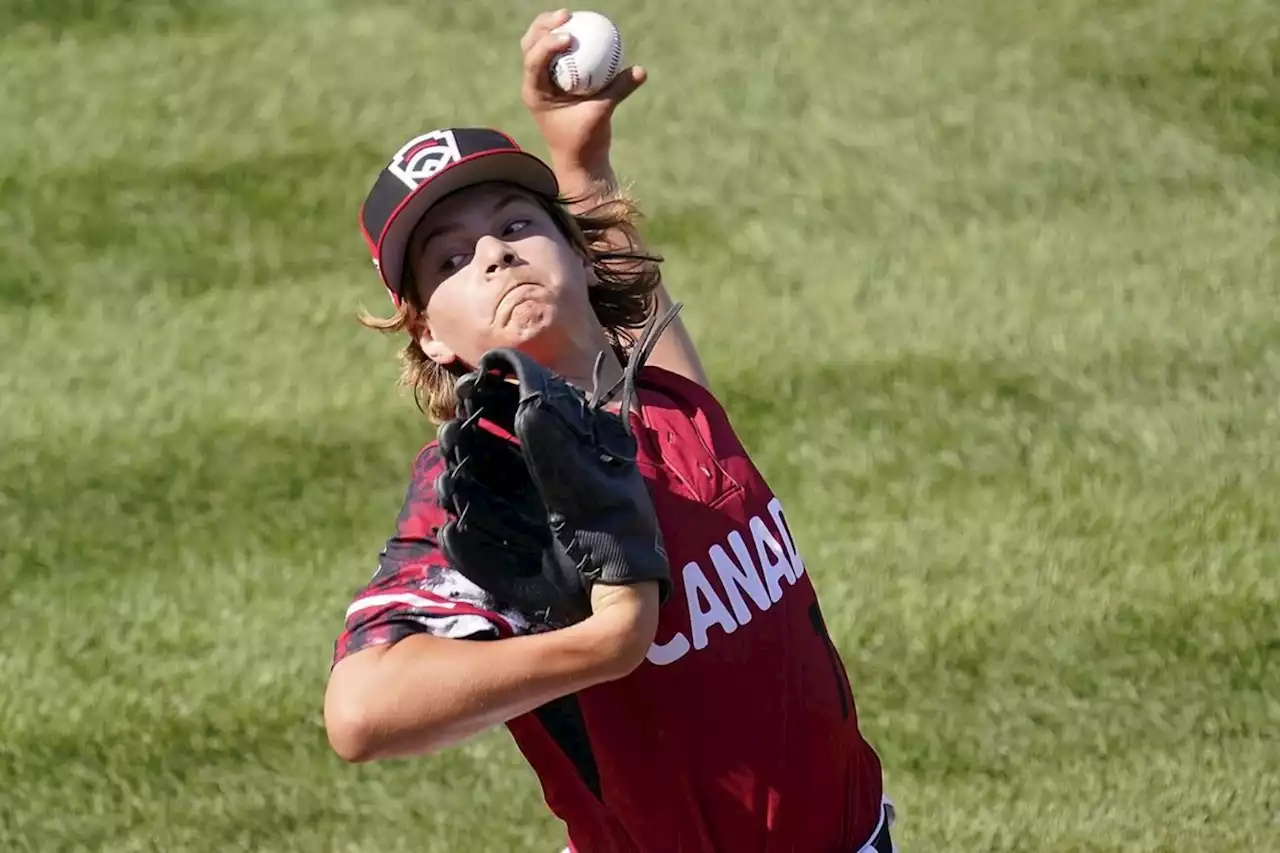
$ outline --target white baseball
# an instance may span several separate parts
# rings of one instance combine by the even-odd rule
[[[568,22],[552,31],[568,33],[572,38],[569,48],[555,57],[551,65],[551,78],[561,90],[569,94],[584,96],[595,94],[611,82],[622,68],[623,48],[620,34],[616,26],[606,17],[598,13],[587,11],[573,12]]]

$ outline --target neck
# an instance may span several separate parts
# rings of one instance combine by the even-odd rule
[[[570,345],[549,367],[571,384],[590,394],[595,382],[593,372],[596,360],[602,351],[605,355],[600,371],[599,389],[603,394],[623,377],[623,368],[602,328],[595,325],[588,334],[573,340]]]

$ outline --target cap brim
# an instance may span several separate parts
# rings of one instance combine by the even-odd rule
[[[392,214],[378,244],[376,255],[379,259],[379,271],[386,286],[398,301],[403,280],[403,269],[409,238],[417,224],[433,205],[449,194],[479,184],[493,182],[509,183],[548,197],[557,197],[559,189],[554,173],[544,162],[527,152],[514,150],[484,151],[460,160],[428,180],[406,198]]]

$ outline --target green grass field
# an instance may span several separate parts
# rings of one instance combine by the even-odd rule
[[[618,115],[615,161],[650,214],[646,227],[734,422],[787,507],[899,807],[903,851],[1257,851],[1280,850],[1280,9],[1273,0],[922,0],[650,1],[591,6],[615,18],[652,80]],[[383,159],[409,134],[445,123],[496,124],[543,151],[518,100],[518,37],[539,6],[517,1],[5,0],[0,14],[0,608],[0,851],[548,851],[564,837],[502,731],[429,759],[349,767],[327,750],[320,710],[329,657],[350,594],[367,579],[396,515],[414,453],[433,433],[394,386],[394,342],[357,326],[355,314],[386,305],[357,232],[357,207]]]

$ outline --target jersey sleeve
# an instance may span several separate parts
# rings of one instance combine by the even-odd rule
[[[527,618],[510,608],[501,608],[492,596],[452,568],[438,544],[437,532],[448,518],[436,499],[434,484],[444,465],[434,443],[427,446],[417,458],[393,536],[388,539],[380,554],[378,569],[370,581],[356,593],[346,611],[343,628],[335,643],[332,665],[349,655],[371,646],[394,643],[419,633],[454,639],[489,640],[529,633],[534,629]]]

